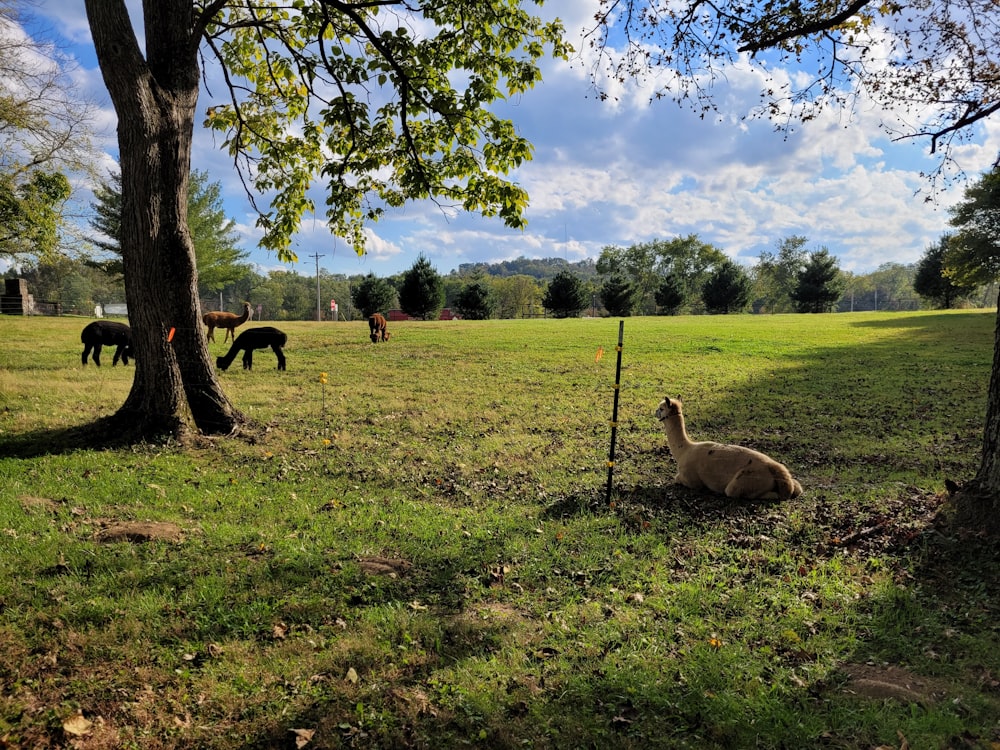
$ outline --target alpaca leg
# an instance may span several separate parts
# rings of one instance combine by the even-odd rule
[[[213,342],[214,342],[214,326],[208,323],[207,332],[207,340]]]
[[[273,345],[271,347],[275,354],[277,359],[277,369],[280,371],[284,371],[286,368],[286,360],[281,347],[277,345]]]
[[[85,346],[84,350],[82,354],[82,365],[87,365],[88,357],[92,349],[92,345],[88,343]]]
[[[252,354],[253,350],[249,348],[246,349],[242,359],[243,369],[248,370],[252,370]]]
[[[103,346],[100,342],[93,345],[93,353],[92,358],[95,365],[99,367],[101,366],[100,359],[100,354]]]
[[[696,474],[690,474],[683,471],[678,471],[674,481],[688,488],[697,490],[704,488],[704,484]]]

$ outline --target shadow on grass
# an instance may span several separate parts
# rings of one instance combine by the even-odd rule
[[[0,439],[0,455],[26,459],[54,455],[67,454],[82,450],[95,450],[125,448],[132,444],[130,436],[115,427],[116,423],[113,417],[107,417],[94,422],[66,428],[44,429],[16,434],[4,434]]]
[[[190,447],[201,444],[206,439],[184,426],[179,426],[177,434],[149,435],[145,433],[125,416],[120,413],[107,416],[85,424],[62,428],[51,428],[13,434],[0,434],[0,456],[27,459],[68,454],[84,450],[111,450],[128,448],[147,442],[157,445],[180,445]],[[238,435],[230,435],[229,439],[241,439],[247,442],[253,442],[259,438],[263,428],[248,419],[243,425]]]

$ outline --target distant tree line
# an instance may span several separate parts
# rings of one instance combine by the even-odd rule
[[[319,285],[315,275],[280,269],[262,272],[244,261],[242,255],[216,249],[215,261],[198,285],[204,310],[237,310],[244,300],[251,302],[257,318],[271,320],[332,320],[331,301],[336,300],[338,320],[362,319],[372,313],[398,309],[417,319],[434,319],[445,306],[467,319],[600,316],[854,311],[989,306],[996,303],[996,284],[991,281],[961,282],[950,279],[943,268],[950,238],[935,243],[917,264],[886,263],[871,273],[855,274],[841,270],[827,249],[806,250],[806,238],[795,236],[780,242],[775,251],[762,253],[757,264],[748,268],[729,259],[725,254],[692,236],[625,248],[606,248],[598,261],[575,264],[559,259],[549,265],[549,276],[538,277],[526,274],[493,275],[489,265],[470,266],[442,275],[422,256],[404,273],[389,276],[332,274],[320,268]],[[92,314],[96,305],[124,301],[124,285],[114,261],[95,262],[50,254],[5,275],[25,277],[36,300],[58,302],[65,313]],[[657,259],[653,270],[635,261],[639,258]],[[683,254],[670,255],[671,247]]]
[[[331,302],[337,300],[336,319],[351,320],[397,308],[416,319],[434,319],[445,306],[467,319],[599,316],[857,311],[984,306],[995,304],[1000,265],[990,254],[992,235],[978,228],[979,217],[1000,211],[1000,177],[990,172],[967,190],[966,199],[951,211],[956,232],[941,236],[915,264],[888,263],[865,275],[840,270],[838,259],[823,247],[810,249],[805,236],[788,236],[747,266],[735,262],[722,250],[694,235],[601,249],[600,257],[572,263],[564,258],[516,259],[493,264],[465,264],[443,276],[421,255],[408,271],[388,277],[319,273],[319,278],[281,269],[262,273],[246,262],[247,254],[239,248],[233,222],[224,215],[219,184],[209,182],[206,172],[191,173],[188,213],[198,264],[199,291],[203,309],[236,309],[249,300],[259,320],[332,320]],[[95,252],[74,258],[46,250],[6,274],[26,278],[36,300],[58,302],[64,312],[90,314],[97,305],[124,301],[120,239],[121,215],[121,179],[114,173],[97,189],[89,243]]]

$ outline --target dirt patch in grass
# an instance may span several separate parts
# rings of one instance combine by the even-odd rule
[[[112,522],[95,532],[94,537],[96,541],[109,543],[123,541],[139,543],[157,541],[180,542],[183,537],[183,529],[176,524],[165,522]]]
[[[359,558],[358,562],[362,572],[368,575],[377,575],[393,577],[399,577],[404,575],[410,571],[412,564],[406,560],[376,556]]]
[[[18,498],[21,505],[25,511],[30,513],[35,511],[42,512],[55,513],[58,509],[58,502],[47,498],[29,495],[23,495]]]
[[[842,691],[867,699],[874,700],[895,700],[905,704],[914,703],[924,705],[938,702],[945,698],[949,691],[947,685],[940,680],[919,676],[904,668],[891,665],[879,666],[864,664],[844,664],[839,669],[848,677]]]

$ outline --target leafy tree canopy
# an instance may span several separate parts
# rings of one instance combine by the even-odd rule
[[[976,287],[957,284],[946,273],[945,261],[950,243],[950,235],[945,235],[928,248],[917,265],[913,286],[914,290],[922,297],[933,302],[938,308],[949,309],[962,297],[974,291]]]
[[[963,199],[951,209],[950,223],[958,230],[949,242],[949,248],[945,256],[945,273],[958,285],[974,285],[986,283],[1000,277],[1000,171],[993,170],[965,189]]]
[[[662,240],[634,244],[628,247],[608,246],[602,249],[597,265],[598,272],[602,274],[619,274],[631,281],[638,306],[643,312],[654,313],[656,304],[655,295],[664,277],[674,275],[681,285],[690,289],[701,289],[711,272],[727,260],[725,253],[711,245],[703,242],[694,234],[666,241]]]
[[[308,191],[314,180],[323,180],[327,186],[326,218],[333,233],[347,238],[360,254],[365,248],[364,225],[409,199],[428,198],[501,219],[510,227],[521,227],[528,194],[517,185],[500,177],[531,157],[531,147],[510,122],[497,117],[487,106],[495,100],[524,92],[541,78],[537,65],[547,46],[555,56],[565,57],[571,48],[563,42],[560,22],[545,23],[522,8],[523,3],[446,0],[438,2],[337,2],[302,0],[291,13],[284,6],[218,2],[206,7],[205,36],[209,51],[228,72],[229,100],[210,105],[204,124],[219,132],[250,186],[271,198],[271,208],[259,215],[263,246],[276,251],[281,260],[295,259],[289,245],[303,215],[316,209]]]
[[[65,174],[72,171],[87,172],[94,160],[89,129],[92,106],[81,98],[72,78],[73,63],[53,45],[27,37],[20,28],[19,9],[28,5],[4,0],[0,5],[0,254],[24,261],[32,257],[48,262],[60,246],[66,204],[71,195],[71,185]]]
[[[571,271],[583,280],[593,279],[598,273],[595,261],[589,258],[572,263],[561,257],[539,258],[528,258],[521,256],[516,259],[494,263],[462,263],[457,270],[460,275],[467,275],[477,273],[489,275],[495,277],[528,276],[538,280],[550,280],[561,271]]]
[[[23,181],[9,174],[0,174],[0,254],[19,259],[34,257],[43,259],[50,258],[55,254],[59,246],[63,207],[71,192],[69,180],[60,172],[51,173],[33,169]]]
[[[762,299],[763,304],[769,312],[786,312],[794,308],[792,294],[798,282],[798,276],[806,262],[808,251],[804,248],[808,240],[802,236],[791,236],[780,241],[777,246],[777,253],[763,251],[754,270],[757,287],[757,293]]]
[[[498,315],[503,318],[531,317],[536,309],[542,309],[543,286],[537,279],[528,275],[519,274],[515,275],[504,275],[491,281],[497,304]]]

